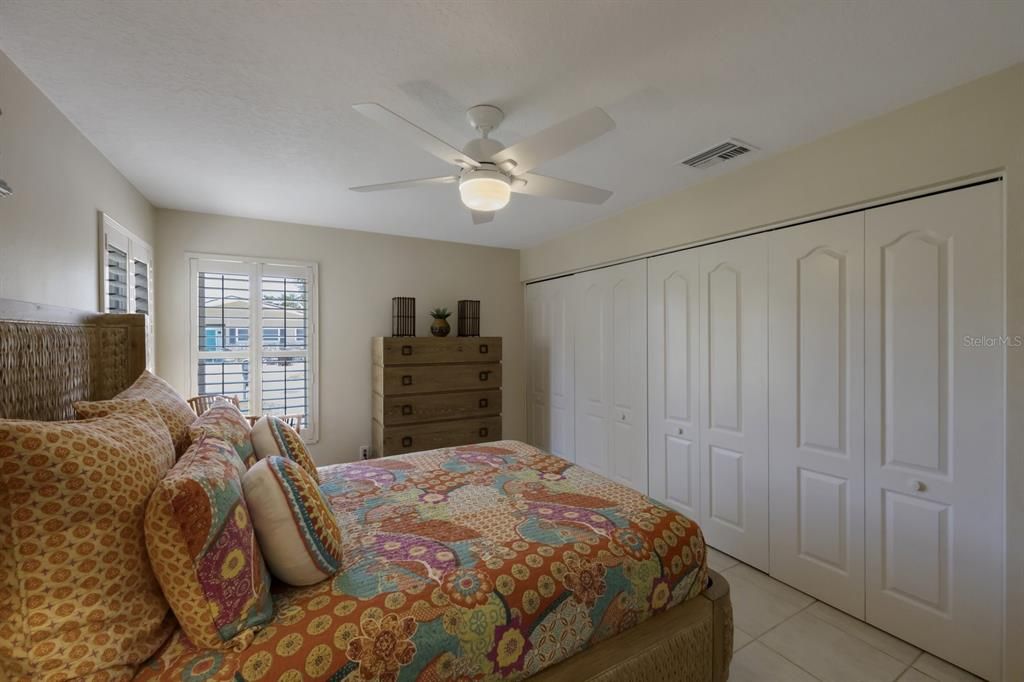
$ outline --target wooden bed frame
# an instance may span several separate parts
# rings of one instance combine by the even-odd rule
[[[44,420],[74,419],[73,401],[108,399],[130,385],[146,367],[145,316],[136,314],[100,314],[64,308],[0,299],[0,418]],[[732,656],[733,634],[732,611],[728,583],[720,574],[709,570],[709,588],[700,596],[660,614],[538,674],[533,679],[543,682],[610,682],[624,680],[632,682],[726,682]]]

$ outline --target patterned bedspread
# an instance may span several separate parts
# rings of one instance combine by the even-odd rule
[[[332,579],[306,588],[274,587],[275,618],[246,650],[238,653],[196,649],[179,630],[139,675],[138,679],[191,680],[373,680],[433,682],[444,680],[521,679],[700,593],[706,581],[705,546],[697,524],[639,493],[521,442],[502,441],[321,468],[323,487],[344,530],[344,569]]]

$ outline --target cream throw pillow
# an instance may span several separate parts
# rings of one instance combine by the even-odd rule
[[[284,421],[272,415],[265,415],[254,424],[251,434],[251,440],[257,458],[263,458],[271,456],[282,456],[298,464],[319,484],[320,480],[315,463],[298,433]]]
[[[287,583],[298,586],[315,584],[333,575],[341,568],[342,552],[341,531],[326,499],[313,478],[298,464],[284,457],[270,456],[259,461],[246,472],[242,480],[244,495],[262,553],[273,575]]]

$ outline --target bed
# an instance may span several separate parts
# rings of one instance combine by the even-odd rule
[[[638,493],[552,455],[515,441],[504,441],[320,468],[322,488],[345,531],[344,566],[334,578],[306,588],[274,586],[274,618],[244,651],[199,650],[178,630],[138,673],[139,680],[276,680],[280,679],[373,680],[537,679],[542,680],[726,680],[732,645],[731,608],[726,580],[708,568],[703,536],[695,523]],[[109,397],[131,382],[144,364],[145,347],[140,316],[99,315],[0,301],[0,349],[5,351],[0,417],[61,419],[74,399]]]

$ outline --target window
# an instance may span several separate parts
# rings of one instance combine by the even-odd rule
[[[101,249],[100,275],[102,310],[108,313],[137,313],[146,315],[147,367],[152,370],[154,363],[154,343],[152,305],[153,277],[152,248],[106,214],[100,213]]]
[[[230,395],[238,398],[243,412],[250,414],[302,414],[303,438],[314,442],[318,436],[317,412],[316,355],[316,264],[198,255],[190,257],[190,306],[191,390],[194,395]]]

